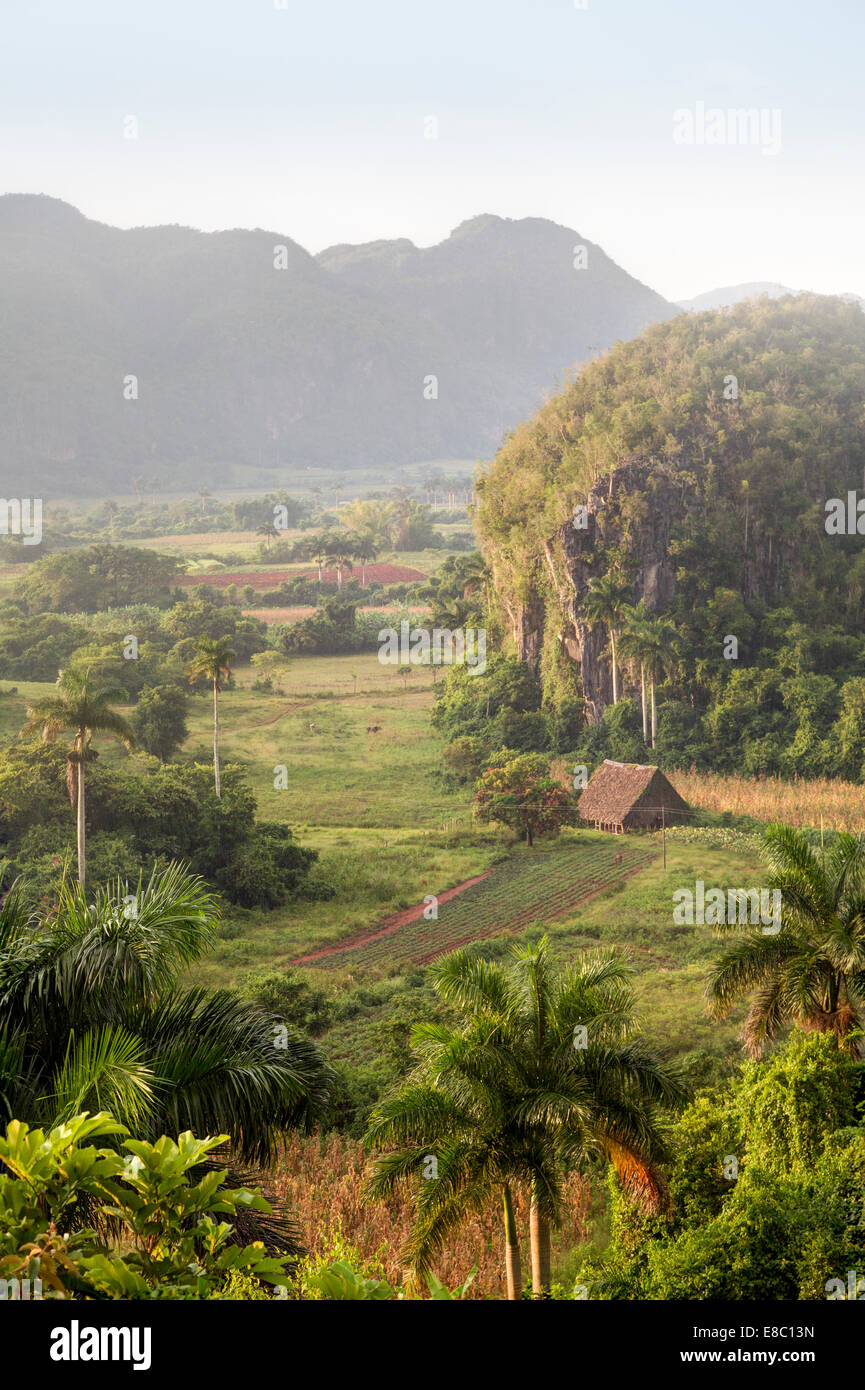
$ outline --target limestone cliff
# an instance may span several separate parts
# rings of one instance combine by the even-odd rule
[[[592,364],[509,437],[478,480],[478,531],[515,653],[541,677],[547,698],[582,698],[587,722],[596,724],[613,698],[609,635],[602,623],[588,623],[584,603],[592,580],[613,574],[626,586],[628,601],[672,620],[692,666],[715,670],[731,613],[743,634],[758,628],[767,612],[779,614],[769,635],[774,643],[794,614],[854,623],[865,592],[865,561],[860,544],[827,536],[823,523],[825,500],[861,487],[865,469],[865,316],[858,307],[818,295],[744,304],[729,312],[686,315],[652,328]],[[583,507],[583,525],[574,525],[575,509]]]

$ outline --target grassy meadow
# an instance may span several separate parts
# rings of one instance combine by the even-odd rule
[[[727,847],[723,830],[695,844],[668,834],[665,870],[658,836],[628,837],[627,844],[653,849],[645,863],[571,912],[555,916],[531,883],[537,865],[559,855],[575,866],[597,846],[610,857],[621,845],[594,830],[570,830],[530,851],[508,832],[472,822],[470,792],[449,790],[439,774],[441,743],[428,725],[434,685],[429,670],[417,668],[407,681],[373,654],[296,658],[280,678],[279,693],[252,690],[254,668],[241,666],[220,701],[222,760],[243,764],[257,799],[260,817],[290,824],[301,842],[320,853],[312,878],[333,888],[333,898],[297,900],[273,910],[226,908],[217,945],[193,973],[200,984],[233,986],[250,970],[288,968],[297,957],[340,942],[502,863],[510,863],[502,936],[487,938],[484,949],[494,954],[516,935],[532,937],[545,930],[563,960],[600,946],[624,951],[634,971],[639,1010],[649,1034],[683,1056],[702,1050],[722,1060],[734,1046],[735,1020],[717,1025],[706,1018],[702,996],[706,967],[718,945],[709,927],[678,927],[672,924],[672,891],[701,877],[709,884],[753,883],[759,867],[756,851],[742,850],[743,836]],[[310,980],[338,999],[346,991],[364,987],[371,1002],[333,1028],[328,1042],[336,1057],[373,1065],[381,1029],[416,994],[411,965],[397,949],[343,954],[302,967]],[[189,737],[181,754],[209,763],[212,746],[212,709],[209,696],[193,699]],[[24,719],[27,700],[52,689],[49,685],[21,682],[16,694],[0,697],[0,740],[14,740]],[[689,799],[725,811],[725,778],[686,778]],[[506,924],[524,902],[533,904],[531,920],[514,932]],[[114,742],[96,740],[102,756],[113,762],[129,756]],[[287,770],[287,787],[275,788],[276,768]],[[434,947],[439,923],[422,923]],[[476,886],[479,918],[486,884]]]

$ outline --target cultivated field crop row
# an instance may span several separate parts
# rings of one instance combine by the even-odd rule
[[[487,877],[438,907],[437,921],[419,917],[370,942],[346,947],[314,961],[317,968],[327,968],[400,962],[426,964],[438,956],[474,941],[505,933],[515,933],[536,921],[553,921],[646,864],[657,852],[652,848],[610,840],[610,844],[584,843],[566,851],[539,851],[496,865]]]

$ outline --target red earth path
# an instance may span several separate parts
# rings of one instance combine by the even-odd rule
[[[305,964],[327,956],[358,948],[391,934],[403,926],[420,918],[423,914],[426,904],[422,903],[388,918],[376,929],[363,932],[291,961],[292,965]],[[489,871],[472,878],[453,888],[436,895],[438,903],[441,904],[456,896],[475,884],[481,882],[489,876]]]

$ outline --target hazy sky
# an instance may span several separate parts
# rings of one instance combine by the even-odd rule
[[[123,0],[0,0],[0,187],[6,192],[43,192],[67,199],[89,216],[120,226],[173,222],[209,229],[256,225],[286,234],[313,252],[336,242],[407,236],[422,246],[441,240],[457,223],[480,212],[552,218],[596,242],[633,274],[672,299],[747,280],[776,280],[798,288],[865,293],[865,103],[862,72],[865,49],[865,0],[589,0],[586,10],[563,0],[285,0]],[[773,155],[755,143],[675,143],[673,112],[711,107],[780,110],[781,149]],[[138,121],[138,139],[124,139],[124,120]],[[425,139],[425,119],[438,121],[438,139]]]

